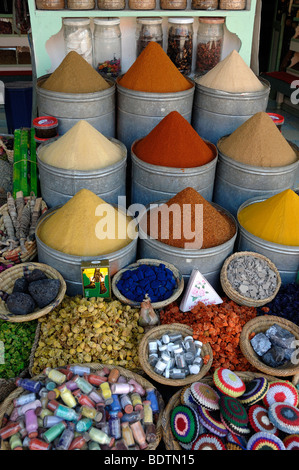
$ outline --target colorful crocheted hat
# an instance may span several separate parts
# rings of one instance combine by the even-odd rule
[[[259,432],[250,437],[248,441],[247,446],[247,450],[285,450],[285,446],[282,440],[278,437],[272,433],[263,432]]]
[[[207,384],[199,382],[192,383],[190,388],[191,392],[191,396],[196,403],[205,407],[210,410],[215,410],[219,409],[219,396],[217,392],[213,388]]]
[[[278,431],[275,425],[271,422],[269,418],[267,409],[262,406],[256,404],[251,406],[248,411],[248,415],[250,424],[253,430],[256,432],[264,431],[276,434],[278,433]]]
[[[174,436],[178,441],[186,444],[191,443],[198,437],[199,422],[198,417],[196,412],[193,408],[183,405],[178,405],[172,410],[170,418],[170,424],[172,432]]]
[[[232,451],[239,450],[245,450],[247,449],[243,449],[240,445],[228,442],[226,444],[226,449],[229,450],[234,450]]]
[[[246,410],[244,406],[240,403],[238,399],[224,395],[219,398],[220,416],[222,421],[229,431],[238,435],[248,434],[250,431],[248,428],[248,415]]]
[[[270,407],[268,411],[268,415],[271,422],[280,430],[288,434],[294,434],[299,433],[299,410],[297,407],[290,405],[286,403],[273,403]]]
[[[295,386],[291,382],[287,381],[274,381],[269,384],[269,388],[266,394],[263,399],[265,406],[269,407],[276,402],[289,404],[293,406],[298,406],[298,392]]]
[[[188,385],[184,387],[183,387],[182,391],[181,389],[180,398],[181,404],[197,409],[197,404],[192,397],[191,392],[190,386]]]
[[[244,436],[240,436],[235,434],[231,432],[229,432],[226,437],[226,439],[227,443],[231,443],[239,446],[244,450],[246,450],[247,446],[247,441]]]
[[[286,436],[283,440],[283,442],[285,446],[286,450],[299,450],[299,434],[292,434],[288,436]]]
[[[224,394],[228,396],[236,398],[240,396],[244,393],[246,388],[245,384],[241,378],[235,373],[228,369],[219,367],[214,371],[213,378],[214,383],[218,390]]]
[[[219,437],[209,433],[207,433],[199,436],[195,442],[193,443],[192,450],[226,450],[226,447]]]
[[[221,420],[219,411],[217,410],[211,411],[206,408],[199,405],[198,406],[198,410],[199,420],[202,425],[210,432],[220,437],[224,437],[227,435],[228,431],[226,427],[224,425]]]
[[[269,388],[269,384],[268,380],[264,377],[257,377],[252,380],[246,384],[246,389],[242,396],[238,398],[241,403],[246,406],[250,406],[256,403],[263,398],[266,394]]]

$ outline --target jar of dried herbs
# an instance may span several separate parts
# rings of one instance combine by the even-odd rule
[[[136,10],[152,10],[156,8],[156,0],[128,0],[128,3],[129,9]]]
[[[225,10],[242,10],[246,8],[246,0],[220,0],[220,3],[219,8]]]
[[[200,17],[197,35],[196,69],[194,74],[198,77],[204,75],[217,65],[220,62],[223,45],[224,28],[225,18],[221,17]]]
[[[191,73],[192,65],[193,39],[193,26],[194,18],[168,18],[168,35],[167,54],[172,61],[178,69],[182,74],[187,75]]]
[[[218,7],[218,0],[192,0],[191,4],[191,8],[193,9],[208,10],[216,10]]]
[[[98,3],[98,9],[107,10],[121,10],[125,8],[125,0],[98,0],[97,5]]]
[[[158,43],[163,48],[163,40],[162,17],[142,17],[137,19],[136,38],[136,56],[138,57],[141,52],[145,49],[149,42],[153,41]]]
[[[67,0],[67,5],[68,9],[80,10],[93,9],[95,8],[95,0]]]

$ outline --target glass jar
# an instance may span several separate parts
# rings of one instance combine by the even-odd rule
[[[193,18],[168,18],[168,35],[167,54],[172,61],[178,69],[182,74],[187,75],[191,73],[192,63],[193,41]]]
[[[246,8],[246,0],[220,0],[220,3],[219,8],[225,10],[242,10]]]
[[[36,8],[39,9],[53,10],[64,9],[65,5],[65,1],[63,0],[36,0]]]
[[[105,78],[110,78],[115,79],[121,74],[121,41],[120,18],[94,18],[93,58],[93,67]]]
[[[221,17],[200,17],[197,35],[196,69],[195,73],[197,77],[201,76],[205,74],[218,64],[221,59],[222,48],[223,46],[224,26],[225,18]]]
[[[130,9],[135,10],[152,10],[156,8],[156,0],[128,0],[128,5]]]
[[[161,9],[172,10],[182,10],[186,9],[187,5],[187,0],[160,0],[160,7]]]
[[[90,25],[90,19],[86,18],[63,18],[63,31],[65,47],[65,53],[67,54],[71,51],[76,51],[80,55],[92,66],[92,35]]]
[[[71,9],[80,10],[94,9],[95,7],[95,0],[67,0],[67,8]]]
[[[98,9],[107,10],[121,10],[125,8],[125,0],[98,0]]]
[[[149,42],[153,41],[158,43],[163,48],[163,35],[162,22],[162,18],[158,17],[149,17],[147,18],[137,18],[136,39],[136,56],[138,57],[141,52],[145,49]]]
[[[216,10],[218,7],[218,0],[192,0],[191,4],[191,8],[193,9],[210,10]]]

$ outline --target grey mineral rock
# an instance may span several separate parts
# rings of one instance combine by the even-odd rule
[[[35,308],[35,303],[31,296],[25,293],[20,292],[17,292],[10,294],[6,302],[6,305],[11,314],[18,315],[26,315],[33,312]]]
[[[38,306],[41,308],[45,307],[51,303],[56,297],[59,291],[60,285],[60,281],[57,279],[44,279],[36,281],[30,283],[28,289],[30,294]]]

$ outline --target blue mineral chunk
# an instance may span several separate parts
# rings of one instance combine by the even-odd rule
[[[165,286],[164,288],[163,286],[159,288],[159,295],[164,295],[166,292]]]
[[[139,281],[139,285],[142,287],[146,288],[148,285],[149,287],[150,281],[151,280],[145,279],[141,279],[143,280]]]
[[[155,280],[151,282],[151,288],[154,289],[158,288],[160,286],[160,282],[157,280]]]
[[[131,273],[129,269],[128,271],[126,271],[122,274],[121,279],[124,280],[129,279],[131,275]]]
[[[138,296],[138,294],[141,295],[143,294],[143,289],[141,287],[137,286],[135,291]]]
[[[139,281],[138,280],[138,277],[136,273],[134,272],[132,272],[131,277],[131,279],[135,282]]]
[[[147,267],[147,268],[144,272],[144,276],[146,277],[150,277],[154,276],[155,279],[156,275],[155,272],[151,267]]]
[[[171,291],[172,289],[173,291],[173,283],[172,283],[168,280],[165,286],[167,290]]]
[[[139,282],[140,280],[144,279],[144,275],[143,270],[142,271],[139,267],[136,271],[136,275],[138,279]]]
[[[264,333],[260,332],[255,335],[250,341],[252,346],[254,350],[259,356],[263,356],[271,347],[272,346],[270,341]]]
[[[161,263],[160,262],[159,266],[160,269],[163,270],[161,269],[165,270],[166,268],[165,264]]]
[[[167,274],[164,272],[160,272],[157,274],[157,278],[162,281],[163,281],[167,279]]]

